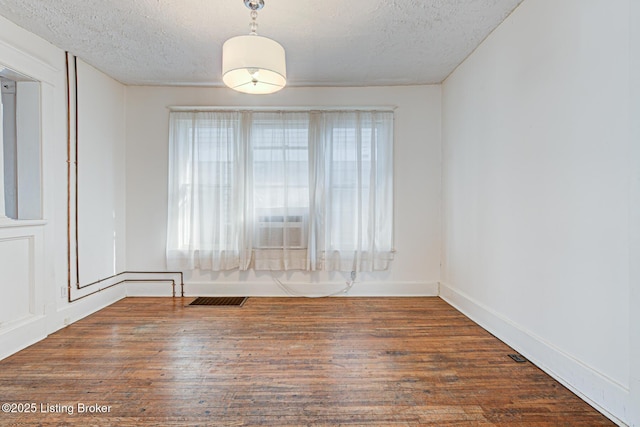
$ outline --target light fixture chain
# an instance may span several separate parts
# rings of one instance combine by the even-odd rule
[[[257,16],[258,14],[256,10],[252,10],[250,14],[251,20],[250,24],[249,25],[250,31],[250,35],[257,35],[257,30],[258,26],[257,21]]]

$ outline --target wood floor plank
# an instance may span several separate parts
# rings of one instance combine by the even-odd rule
[[[35,403],[36,413],[0,413],[0,425],[50,425],[187,426],[204,425],[237,426],[252,425],[283,426],[515,426],[613,426],[611,422],[531,363],[516,363],[507,356],[514,351],[438,298],[249,298],[243,307],[187,307],[191,299],[149,298],[128,298],[65,328],[25,350],[0,362],[1,403]]]

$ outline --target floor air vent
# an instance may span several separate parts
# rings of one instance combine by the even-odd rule
[[[200,306],[242,306],[248,298],[246,297],[198,297],[188,305],[195,306],[193,305]]]
[[[527,362],[527,359],[522,356],[523,355],[515,354],[509,354],[508,356],[516,362],[519,363],[523,363]]]

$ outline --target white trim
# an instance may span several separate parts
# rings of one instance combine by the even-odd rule
[[[26,266],[26,275],[25,280],[18,283],[4,283],[5,288],[18,286],[23,290],[27,289],[27,298],[23,307],[24,315],[4,322],[0,325],[0,359],[16,352],[46,337],[46,300],[44,294],[46,290],[44,282],[44,264],[45,260],[44,243],[44,227],[0,227],[0,245],[8,242],[25,241],[27,245],[24,252],[14,253]],[[41,221],[27,221],[32,225]],[[11,263],[11,259],[3,261]],[[13,221],[18,224],[23,221]],[[12,304],[19,304],[13,300]]]
[[[144,282],[126,282],[122,285],[126,286],[126,297],[173,297],[173,292],[172,285],[166,282],[159,282],[151,280]],[[176,286],[176,297],[180,297],[181,294],[179,282]]]
[[[398,107],[394,105],[383,105],[379,106],[166,106],[171,112],[201,112],[232,111],[237,112],[248,111],[284,112],[300,112],[323,111],[344,111],[391,112],[395,111]]]
[[[26,51],[14,46],[8,42],[0,38],[0,52],[3,51],[3,60],[0,65],[24,76],[30,80],[50,83],[55,80],[55,75],[62,71],[51,64],[38,57]],[[30,69],[32,72],[25,72],[24,69]]]
[[[5,358],[42,340],[47,337],[46,325],[47,319],[45,315],[33,315],[26,318],[22,318],[21,320],[5,324],[7,326],[0,329],[0,360]]]
[[[272,281],[264,282],[229,282],[213,281],[211,282],[186,282],[184,288],[186,297],[203,296],[241,296],[264,297],[318,297],[332,294],[346,287],[345,282],[327,283],[285,283],[289,293]],[[434,297],[439,295],[438,282],[356,282],[346,296],[357,297]],[[150,280],[145,283],[127,283],[127,296],[133,297],[152,296],[171,296],[171,286],[166,283],[160,283]],[[180,295],[179,287],[176,294]]]
[[[44,315],[33,315],[11,323],[5,323],[4,327],[0,329],[0,360],[18,352],[46,338],[50,334],[115,303],[126,296],[121,288],[117,286],[91,298],[63,307],[55,312]]]
[[[81,299],[63,306],[50,315],[48,322],[48,329],[47,333],[52,333],[71,324],[105,308],[113,304],[126,297],[124,289],[121,285],[116,287],[105,289],[101,292],[85,299]]]
[[[7,228],[34,227],[43,226],[47,225],[48,221],[44,220],[27,220],[13,219],[4,217],[0,217],[0,228]]]
[[[592,367],[575,358],[524,328],[447,283],[440,283],[440,297],[459,311],[524,356],[541,369],[573,392],[590,405],[617,424],[623,426],[629,417],[629,389]]]

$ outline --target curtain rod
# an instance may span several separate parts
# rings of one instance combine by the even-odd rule
[[[396,110],[398,106],[390,105],[383,105],[381,106],[166,106],[170,111],[181,112],[198,112],[221,111],[255,111],[278,112],[294,112],[317,111],[369,111],[392,112]]]

